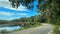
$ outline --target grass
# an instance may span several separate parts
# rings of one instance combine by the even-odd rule
[[[21,29],[13,31],[13,32],[18,31],[19,31],[30,28],[41,26],[41,24],[39,23],[35,23],[34,25],[30,24],[29,26],[23,27]]]
[[[0,31],[1,34],[6,34],[10,33],[10,32],[6,30],[1,30],[3,31]]]
[[[38,27],[36,26],[41,26],[41,24],[40,23],[36,23],[33,25],[29,25],[29,28]]]
[[[60,25],[55,25],[54,24],[55,28],[53,31],[54,34],[60,34],[60,29],[59,31]]]

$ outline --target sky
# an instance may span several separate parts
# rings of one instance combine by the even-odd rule
[[[34,2],[34,6],[33,10],[30,10],[26,8],[26,7],[21,4],[17,9],[13,8],[12,7],[10,4],[11,3],[7,0],[0,0],[0,20],[9,20],[18,19],[22,17],[29,17],[33,16],[37,14],[36,9],[37,0]]]

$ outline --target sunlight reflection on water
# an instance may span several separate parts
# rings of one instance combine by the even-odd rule
[[[4,30],[9,31],[17,30],[21,28],[21,26],[13,26],[11,27],[2,27],[1,26],[0,31]]]

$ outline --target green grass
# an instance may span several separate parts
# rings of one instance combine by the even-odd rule
[[[41,24],[39,23],[35,23],[34,25],[30,25],[29,28],[41,26]]]
[[[1,31],[0,32],[2,34],[7,34],[11,32],[4,30],[3,30]]]
[[[55,26],[54,31],[53,29],[54,34],[60,34],[60,29],[59,31],[60,25],[53,25]]]
[[[18,30],[15,30],[12,32],[19,31],[30,28],[41,26],[41,24],[40,23],[36,23],[33,25],[31,24],[27,27],[22,27],[22,28]]]

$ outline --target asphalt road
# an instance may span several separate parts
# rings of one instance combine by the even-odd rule
[[[43,24],[43,26],[31,28],[20,31],[9,33],[7,34],[48,34],[53,28],[53,26],[49,24]]]

